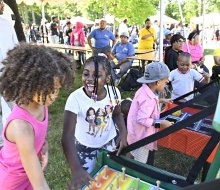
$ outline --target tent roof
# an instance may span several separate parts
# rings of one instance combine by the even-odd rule
[[[92,25],[96,22],[94,22],[86,18],[79,16],[73,18],[71,18],[70,21],[72,24],[76,24],[76,22],[82,22],[84,24],[88,25]]]
[[[219,18],[220,18],[220,13],[208,13],[210,14],[205,14],[205,22],[204,20],[205,26],[217,25],[220,25],[220,19],[216,19]],[[196,24],[203,24],[203,16],[199,16],[201,17],[194,17],[190,19],[190,22]]]
[[[168,16],[164,15],[163,16],[163,23],[166,24],[176,24],[180,22],[180,21],[174,19]],[[160,19],[160,15],[158,14],[156,15],[148,17],[152,20],[151,21],[159,20],[158,21],[158,23]]]

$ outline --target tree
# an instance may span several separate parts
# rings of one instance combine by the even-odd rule
[[[96,0],[91,0],[88,4],[86,8],[87,15],[89,19],[93,20],[97,19],[102,18],[104,17],[103,6],[104,5],[100,4],[100,2]]]
[[[15,30],[19,41],[25,41],[25,38],[21,22],[21,19],[18,11],[18,7],[16,1],[17,0],[4,0],[5,3],[11,8],[14,13],[15,17]]]
[[[180,18],[181,20],[178,6],[178,2],[176,1],[169,0],[169,2],[167,6],[165,11],[165,15],[166,15],[177,20],[180,20]]]
[[[148,16],[154,15],[156,11],[156,6],[157,8],[159,0],[152,0],[147,2],[146,0],[108,0],[106,3],[107,13],[109,13],[114,16],[121,19],[128,18],[129,25],[130,24],[141,24],[145,21]],[[104,1],[102,0],[93,0],[88,3],[87,8],[87,13],[90,19],[92,19],[97,18],[97,16],[103,15],[104,5]]]
[[[54,15],[58,16],[59,19],[65,19],[67,16],[72,17],[78,16],[82,16],[82,15],[81,11],[77,9],[77,3],[70,3],[66,2],[64,3],[59,5],[57,4],[58,5],[53,5],[47,4],[45,8],[45,10],[48,16],[49,14],[51,18],[52,15]]]

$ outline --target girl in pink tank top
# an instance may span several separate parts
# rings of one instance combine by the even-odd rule
[[[5,127],[2,134],[4,141],[4,145],[0,152],[0,190],[29,190],[36,189],[46,190],[50,189],[45,179],[43,172],[47,164],[48,156],[48,150],[46,142],[46,136],[48,124],[48,111],[47,107],[53,103],[58,96],[59,90],[62,86],[67,87],[71,86],[73,75],[69,65],[69,61],[65,55],[52,49],[41,46],[32,45],[24,43],[21,44],[8,52],[8,57],[2,62],[5,66],[2,74],[0,77],[0,94],[7,100],[5,101],[15,102],[15,105],[10,115],[7,120]]]

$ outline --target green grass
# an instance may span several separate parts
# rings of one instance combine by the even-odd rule
[[[214,49],[205,49],[204,51],[204,55],[213,55]]]
[[[70,91],[66,92],[62,89],[58,98],[54,104],[49,107],[49,127],[47,139],[49,146],[49,161],[48,166],[45,172],[45,175],[51,189],[54,190],[65,190],[70,180],[70,173],[68,165],[62,149],[61,143],[61,139],[63,127],[63,119],[64,109],[65,103],[69,94],[81,86],[81,74],[82,70],[76,70],[75,81]],[[155,161],[155,165],[161,168],[171,172],[185,176],[189,169],[189,165],[190,167],[195,160],[190,157],[174,151],[159,147],[161,148],[156,152]],[[128,97],[133,98],[135,92],[133,91],[131,92],[122,92],[122,98],[126,98]]]
[[[49,107],[49,127],[48,132],[47,139],[49,146],[49,161],[48,166],[45,172],[45,175],[51,189],[56,190],[61,190],[66,189],[68,182],[69,184],[70,178],[70,173],[68,165],[62,149],[61,141],[63,126],[64,107],[67,99],[70,93],[75,90],[79,88],[81,85],[81,74],[82,70],[77,70],[76,72],[75,81],[70,91],[68,92],[63,91],[65,90],[61,90],[59,96],[55,102],[54,104]],[[126,92],[122,93],[122,98],[130,97],[133,98],[135,92],[133,91],[131,92]]]

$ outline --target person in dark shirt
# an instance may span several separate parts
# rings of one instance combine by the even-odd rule
[[[170,41],[171,45],[172,46],[167,47],[165,50],[165,63],[168,67],[170,70],[171,71],[177,68],[177,61],[179,53],[183,52],[182,51],[182,46],[185,40],[184,37],[179,34],[176,34],[172,36]]]
[[[44,42],[49,43],[48,36],[48,30],[46,26],[47,22],[47,20],[43,19],[41,20],[40,33],[42,42],[44,43],[46,43]]]
[[[58,24],[58,20],[57,16],[52,16],[52,20],[50,26],[50,34],[51,34],[50,38],[50,42],[54,44],[58,43],[59,41],[58,28],[59,28]]]

